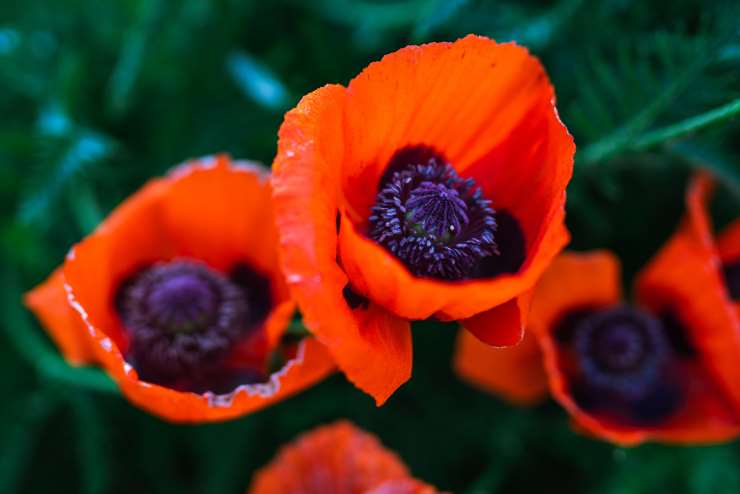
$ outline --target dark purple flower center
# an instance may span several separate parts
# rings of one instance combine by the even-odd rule
[[[130,337],[130,347],[126,357],[144,380],[179,388],[192,388],[193,383],[201,382],[219,368],[237,340],[251,327],[251,305],[244,289],[221,274],[193,261],[175,261],[155,265],[141,271],[121,287],[118,297],[119,314]]]
[[[740,260],[723,265],[723,272],[726,285],[731,298],[734,300],[740,300]]]
[[[597,311],[581,319],[574,330],[573,343],[581,373],[590,387],[621,395],[626,398],[635,399],[643,398],[653,391],[661,375],[662,369],[669,357],[670,345],[665,335],[660,321],[644,311],[623,306]]]
[[[436,155],[427,153],[420,162],[407,162],[404,166],[394,167],[392,172],[382,184],[369,218],[369,236],[385,247],[404,263],[414,275],[450,280],[461,280],[473,277],[482,259],[499,254],[494,236],[497,226],[489,200],[483,198],[481,189],[477,187],[474,180],[461,178],[453,168]]]

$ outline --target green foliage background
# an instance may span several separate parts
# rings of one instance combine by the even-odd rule
[[[344,417],[373,432],[405,459],[416,476],[456,493],[529,492],[645,492],[710,493],[740,492],[740,448],[736,443],[711,447],[675,448],[651,445],[626,450],[577,435],[569,429],[565,413],[552,402],[533,409],[518,409],[460,383],[450,370],[455,331],[453,326],[425,322],[414,329],[415,363],[413,378],[381,409],[338,375],[311,390],[267,410],[230,423],[202,426],[171,426],[137,410],[122,399],[111,381],[96,369],[72,369],[65,364],[31,315],[20,304],[21,293],[43,279],[63,258],[68,248],[143,182],[187,158],[219,151],[271,163],[282,116],[303,94],[328,82],[345,83],[371,61],[408,43],[455,39],[470,32],[523,43],[542,59],[556,87],[559,111],[578,144],[576,176],[569,190],[568,219],[575,248],[609,247],[623,257],[626,282],[672,232],[681,213],[684,182],[691,168],[708,167],[723,179],[724,188],[714,206],[719,225],[740,212],[740,121],[730,118],[740,113],[740,22],[733,3],[679,0],[583,0],[490,2],[467,0],[282,0],[185,0],[179,1],[7,0],[0,3],[0,351],[0,493],[243,493],[254,470],[268,461],[280,445],[318,424]]]

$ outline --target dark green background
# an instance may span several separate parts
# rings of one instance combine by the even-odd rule
[[[509,2],[448,0],[361,1],[184,1],[3,0],[0,4],[0,336],[0,492],[114,493],[243,493],[255,468],[267,463],[282,443],[317,425],[343,416],[377,434],[405,459],[416,476],[456,493],[521,492],[671,492],[713,493],[740,492],[740,448],[734,444],[694,449],[650,445],[627,450],[576,435],[569,429],[565,413],[552,402],[530,410],[517,409],[459,382],[449,369],[456,329],[451,325],[421,323],[414,331],[415,363],[413,378],[380,409],[339,376],[265,411],[226,424],[173,427],[129,406],[99,371],[68,369],[20,301],[21,293],[43,279],[62,260],[66,250],[147,179],[186,159],[219,151],[270,163],[282,114],[305,93],[328,82],[345,83],[371,61],[408,43],[454,39],[471,32],[526,44],[545,64],[556,88],[560,113],[578,144],[576,175],[569,190],[568,217],[576,248],[610,247],[623,257],[627,281],[674,229],[681,212],[684,183],[691,167],[705,166],[722,176],[724,187],[715,205],[716,220],[721,224],[740,212],[740,123],[727,117],[737,113],[740,90],[740,22],[730,3],[699,1],[580,0]]]

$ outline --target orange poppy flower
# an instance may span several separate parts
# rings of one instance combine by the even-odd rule
[[[345,420],[336,423],[320,427],[303,435],[282,449],[273,461],[255,474],[247,494],[434,494],[439,491],[411,477],[407,468],[398,456],[384,448],[375,436],[360,430]]]
[[[718,252],[723,268],[723,273],[729,296],[733,302],[736,310],[740,315],[740,219],[737,219],[724,229],[724,230],[717,239],[717,246]]]
[[[618,262],[610,253],[562,254],[543,276],[535,292],[528,326],[540,346],[529,344],[509,349],[490,349],[461,333],[454,366],[464,379],[519,403],[533,402],[546,396],[545,378],[549,379],[549,391],[573,416],[578,427],[613,442],[629,445],[648,440],[685,443],[721,441],[735,437],[740,431],[740,319],[728,296],[705,208],[712,181],[701,174],[691,182],[687,196],[687,214],[681,227],[636,280],[636,307],[622,305]],[[723,250],[730,258],[733,228],[723,235]]]
[[[278,153],[274,165],[274,198],[284,271],[310,330],[325,344],[349,379],[381,404],[410,377],[412,354],[409,320],[427,319],[458,320],[481,340],[500,347],[520,342],[531,289],[540,275],[570,238],[563,224],[565,188],[572,174],[574,143],[554,109],[554,91],[540,62],[514,43],[501,44],[475,35],[453,42],[408,46],[370,65],[346,87],[329,84],[304,97],[287,115],[279,133]]]
[[[34,312],[72,365],[97,364],[105,368],[131,403],[172,422],[221,421],[257,410],[315,383],[332,371],[333,363],[325,348],[311,337],[292,343],[283,337],[295,309],[277,263],[276,237],[271,208],[271,188],[268,175],[249,163],[233,163],[224,155],[184,164],[164,178],[153,180],[123,203],[91,234],[70,251],[63,265],[44,282],[26,295],[26,304]]]
[[[723,274],[729,297],[732,301],[736,311],[740,318],[740,218],[730,223],[716,239],[717,250],[723,269]]]

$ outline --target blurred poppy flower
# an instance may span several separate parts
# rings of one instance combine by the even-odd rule
[[[627,446],[647,440],[687,443],[720,441],[735,437],[740,429],[740,380],[740,322],[727,294],[704,206],[712,182],[704,174],[694,178],[687,193],[687,215],[678,231],[638,276],[636,284],[636,307],[622,303],[618,261],[607,252],[561,254],[542,278],[536,289],[528,325],[533,338],[529,343],[501,350],[488,347],[461,333],[454,366],[465,380],[519,403],[532,403],[547,396],[545,384],[549,378],[549,391],[573,416],[577,426],[595,435]]]
[[[319,381],[334,369],[332,361],[323,346],[310,337],[294,342],[284,336],[295,309],[277,264],[276,235],[272,217],[269,175],[249,163],[232,163],[226,155],[183,164],[165,178],[154,180],[124,202],[91,234],[70,251],[64,263],[47,280],[26,295],[26,301],[71,364],[97,364],[104,367],[132,403],[167,420],[181,422],[215,421],[239,416],[268,405]]]
[[[722,272],[729,298],[731,299],[739,318],[740,318],[740,217],[729,224],[716,239],[717,252],[719,256],[722,267]],[[706,215],[706,207],[698,201],[696,214],[702,215]],[[706,187],[711,189],[712,183],[707,176],[701,180],[706,181]],[[703,225],[709,225],[709,221],[705,221]],[[707,200],[702,197],[702,200]]]
[[[325,344],[349,379],[381,404],[411,375],[412,352],[409,320],[427,319],[458,320],[481,340],[500,347],[520,342],[531,290],[541,273],[569,240],[564,220],[565,188],[572,174],[574,142],[554,110],[554,91],[541,64],[522,47],[472,35],[455,42],[408,46],[370,65],[346,87],[330,84],[309,94],[284,118],[274,165],[274,197],[284,271],[310,330]]]
[[[674,277],[677,259],[673,246],[683,241],[680,231],[640,275],[637,284],[637,306],[626,305],[621,300],[619,265],[613,254],[603,251],[581,254],[567,253],[560,256],[542,278],[535,292],[528,325],[533,344],[501,349],[486,347],[466,334],[460,334],[454,366],[462,377],[477,386],[498,394],[516,403],[528,404],[543,399],[549,391],[572,416],[577,427],[593,435],[622,445],[631,445],[647,440],[684,443],[714,442],[733,438],[740,430],[733,395],[736,391],[736,372],[728,364],[740,354],[740,328],[727,303],[706,294],[721,290],[720,282],[696,276]],[[685,274],[706,272],[712,260],[683,251],[679,270]]]
[[[320,427],[303,435],[282,449],[273,461],[255,474],[247,494],[434,494],[439,491],[411,477],[407,468],[397,455],[385,449],[376,437],[355,427],[349,422],[343,421]]]

